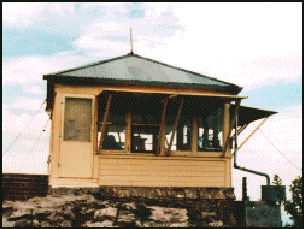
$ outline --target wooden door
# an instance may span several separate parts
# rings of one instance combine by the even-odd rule
[[[60,139],[60,148],[59,171],[59,177],[88,178],[92,178],[93,166],[93,156],[94,146],[93,142],[95,138],[93,137],[94,109],[94,96],[63,96],[64,109],[63,110],[62,135]]]

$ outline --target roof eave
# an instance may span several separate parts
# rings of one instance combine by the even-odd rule
[[[43,75],[43,79],[55,83],[69,84],[78,85],[95,85],[97,84],[101,86],[103,85],[112,86],[122,85],[135,86],[149,86],[168,87],[185,88],[208,89],[214,89],[223,92],[234,94],[238,94],[241,92],[242,88],[232,84],[226,87],[220,86],[213,84],[205,84],[189,83],[169,82],[149,81],[145,81],[133,80],[131,81],[127,79],[123,80],[104,78],[82,77],[67,76],[49,75]]]

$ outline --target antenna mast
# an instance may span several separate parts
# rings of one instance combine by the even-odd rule
[[[134,54],[133,49],[133,39],[132,34],[132,30],[130,27],[130,40],[131,50],[130,54]]]

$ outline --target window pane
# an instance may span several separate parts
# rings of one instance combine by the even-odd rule
[[[102,145],[102,149],[123,150],[124,150],[125,140],[125,126],[119,125],[107,125],[105,133],[105,136]],[[101,132],[101,126],[99,126],[98,139],[98,143],[99,145],[99,141]]]
[[[131,129],[132,134],[131,139],[131,152],[136,153],[143,153],[147,152],[154,153],[156,152],[158,139],[159,127],[153,126],[132,126],[132,131]]]
[[[173,132],[173,126],[166,126],[165,129],[165,148],[168,149],[170,142],[171,137]],[[176,150],[176,131],[175,134],[173,141],[172,140],[171,150]]]
[[[223,111],[222,107],[218,107],[214,112],[208,114],[208,113],[198,118],[198,150],[201,152],[205,151],[206,152],[214,151],[217,152],[221,152],[222,150],[222,132],[223,122],[222,124],[223,118]]]
[[[177,133],[177,149],[180,150],[191,150],[191,133],[192,127],[190,117],[186,117],[184,117],[189,119],[187,120],[180,120],[179,124],[178,122]]]
[[[64,141],[83,141],[90,142],[90,137],[92,122],[92,99],[69,98],[65,98],[65,105],[64,128]]]

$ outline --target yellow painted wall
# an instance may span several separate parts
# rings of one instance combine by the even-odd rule
[[[227,171],[227,164],[231,161],[226,159],[199,158],[149,157],[141,157],[125,156],[127,157],[106,155],[104,156],[100,156],[99,165],[99,185],[117,185],[141,187],[230,187],[230,171]]]

